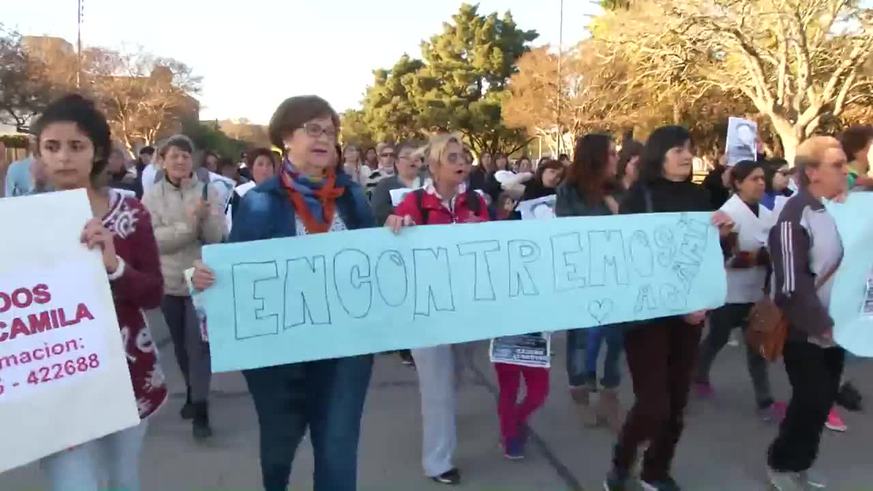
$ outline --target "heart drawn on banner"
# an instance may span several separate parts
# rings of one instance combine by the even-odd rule
[[[609,316],[613,308],[613,301],[608,298],[598,300],[592,300],[588,305],[588,313],[596,320],[598,324],[603,324],[604,320]]]

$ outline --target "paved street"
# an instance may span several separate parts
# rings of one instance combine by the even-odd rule
[[[534,491],[599,490],[601,478],[608,467],[613,436],[606,429],[583,429],[566,392],[562,336],[557,336],[550,399],[531,424],[534,432],[526,461],[506,462],[497,446],[498,426],[495,408],[496,382],[487,359],[486,344],[480,342],[471,348],[460,396],[458,464],[465,480],[458,490],[481,491]],[[184,391],[167,345],[164,358],[174,395],[166,407],[153,419],[146,442],[143,469],[144,491],[253,491],[259,489],[257,424],[253,407],[240,374],[224,374],[213,380],[212,418],[216,437],[205,446],[193,443],[189,425],[177,417]],[[677,457],[674,476],[690,491],[763,490],[764,454],[776,428],[756,420],[742,348],[727,346],[712,371],[717,394],[715,401],[695,401],[689,409],[686,432]],[[393,491],[445,489],[422,478],[419,464],[420,428],[419,401],[415,373],[393,356],[378,357],[367,403],[360,453],[360,491]],[[818,468],[829,477],[832,490],[857,491],[873,489],[872,427],[868,414],[846,414],[850,432],[843,434],[826,433]],[[24,491],[44,489],[38,466],[32,465],[0,476],[0,491]],[[292,481],[294,491],[311,489],[312,465],[308,443],[300,447]],[[873,403],[873,363],[851,365],[849,371],[869,400]],[[788,394],[784,373],[780,365],[772,370],[777,396]],[[631,401],[628,384],[624,384],[623,402]]]

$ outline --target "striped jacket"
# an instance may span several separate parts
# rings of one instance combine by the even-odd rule
[[[773,291],[775,302],[783,309],[790,326],[789,339],[803,341],[813,338],[818,338],[833,328],[833,322],[828,312],[833,276],[817,290],[815,283],[818,275],[826,274],[839,264],[843,253],[841,241],[834,220],[828,213],[822,202],[805,190],[801,190],[789,199],[781,212],[775,225],[770,231],[768,244],[772,260],[773,274]]]

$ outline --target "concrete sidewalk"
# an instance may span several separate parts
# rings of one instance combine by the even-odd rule
[[[468,353],[463,384],[459,392],[459,450],[455,460],[463,474],[463,484],[456,489],[474,491],[532,491],[599,490],[602,477],[608,469],[614,436],[604,429],[584,429],[567,394],[562,335],[554,337],[557,354],[551,376],[552,392],[546,405],[532,420],[533,433],[526,461],[506,462],[498,445],[498,424],[495,407],[496,385],[484,343],[473,344]],[[173,393],[172,399],[151,422],[142,463],[144,491],[243,491],[260,489],[257,424],[253,406],[240,374],[222,374],[213,379],[212,420],[216,435],[206,446],[193,443],[188,425],[177,414],[185,396],[169,345],[162,350]],[[676,460],[674,474],[687,491],[764,490],[765,451],[777,428],[757,420],[742,348],[727,347],[716,362],[712,377],[718,396],[712,401],[695,401],[689,409],[686,430]],[[419,397],[414,369],[402,366],[397,356],[380,356],[377,360],[366,407],[359,461],[360,491],[394,491],[447,489],[421,477]],[[844,413],[850,431],[844,434],[825,433],[819,469],[829,477],[832,490],[858,491],[873,489],[873,429],[868,416]],[[33,465],[0,475],[0,491],[25,491],[45,488],[37,465]],[[291,484],[294,491],[311,489],[312,459],[308,442],[304,441],[297,455]],[[873,365],[868,363],[849,366],[859,388],[873,403]],[[782,365],[771,369],[777,397],[788,394]],[[623,383],[623,402],[632,401],[628,383]]]

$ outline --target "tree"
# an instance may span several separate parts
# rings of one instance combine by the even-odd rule
[[[0,123],[14,125],[19,132],[24,132],[31,119],[42,111],[59,93],[58,88],[46,77],[47,67],[41,60],[28,54],[24,48],[21,37],[18,33],[5,29],[0,24]]]
[[[546,46],[529,51],[518,61],[518,72],[512,76],[509,88],[511,95],[504,100],[503,113],[507,125],[516,128],[524,128],[531,134],[544,139],[554,155],[572,148],[575,137],[587,132],[619,132],[624,129],[631,128],[638,122],[638,109],[646,104],[639,96],[639,90],[627,83],[628,66],[617,63],[607,63],[600,57],[595,42],[586,41],[563,55],[562,60]],[[558,147],[559,137],[562,144]]]
[[[728,94],[738,93],[765,117],[779,138],[787,159],[791,161],[798,143],[816,132],[824,119],[837,118],[868,95],[871,85],[871,78],[863,73],[862,68],[873,52],[873,13],[855,0],[707,0],[695,2],[684,0],[632,1],[632,15],[622,11],[606,12],[622,24],[622,29],[613,30],[607,38],[615,49],[635,61],[640,77],[645,78],[655,89],[682,86],[684,93],[696,96],[714,88]]]
[[[248,148],[246,142],[234,139],[225,134],[221,129],[217,121],[207,122],[201,122],[195,119],[189,118],[183,118],[181,122],[181,132],[190,138],[198,150],[210,150],[224,157],[235,158]]]
[[[182,118],[195,115],[199,113],[199,104],[193,96],[200,90],[200,78],[193,76],[190,68],[182,62],[169,58],[160,58],[141,51],[129,54],[99,48],[88,50],[85,54],[89,83],[93,94],[105,111],[114,136],[131,152],[138,144],[153,145],[161,136],[180,131]]]
[[[424,65],[421,60],[413,59],[404,53],[391,69],[378,69],[374,71],[374,84],[367,88],[362,110],[363,122],[371,131],[371,137],[381,141],[396,141],[423,137],[426,128],[422,113],[424,109],[416,99],[416,95],[419,93],[420,73]]]
[[[480,16],[477,6],[463,4],[450,22],[444,23],[442,32],[422,42],[422,60],[403,55],[391,69],[374,71],[374,83],[367,89],[362,105],[362,119],[372,138],[394,140],[425,137],[430,133],[444,131],[461,133],[474,151],[511,152],[526,145],[527,137],[523,130],[509,128],[503,124],[502,103],[509,94],[507,88],[510,77],[515,73],[517,60],[529,49],[528,44],[537,37],[536,32],[520,30],[509,12],[500,17],[495,13]]]
[[[349,110],[341,114],[341,140],[343,144],[354,144],[364,148],[375,146],[376,140],[370,128],[365,119],[365,113],[361,110]]]
[[[242,118],[236,121],[230,120],[223,120],[218,122],[219,129],[232,139],[244,142],[251,147],[271,148],[272,145],[269,138],[268,132],[266,127],[262,125],[253,124],[247,118]]]
[[[516,61],[529,50],[529,44],[539,36],[536,32],[519,29],[509,11],[499,17],[495,12],[485,16],[479,14],[478,6],[463,4],[450,22],[443,24],[443,32],[422,43],[422,53],[425,65],[421,71],[422,82],[418,85],[423,91],[417,95],[419,107],[426,108],[423,115],[428,127],[460,132],[466,137],[474,151],[501,151],[511,153],[524,146],[528,140],[523,131],[506,127],[503,123],[501,106],[505,97],[509,95],[507,88],[510,78],[516,71]]]

